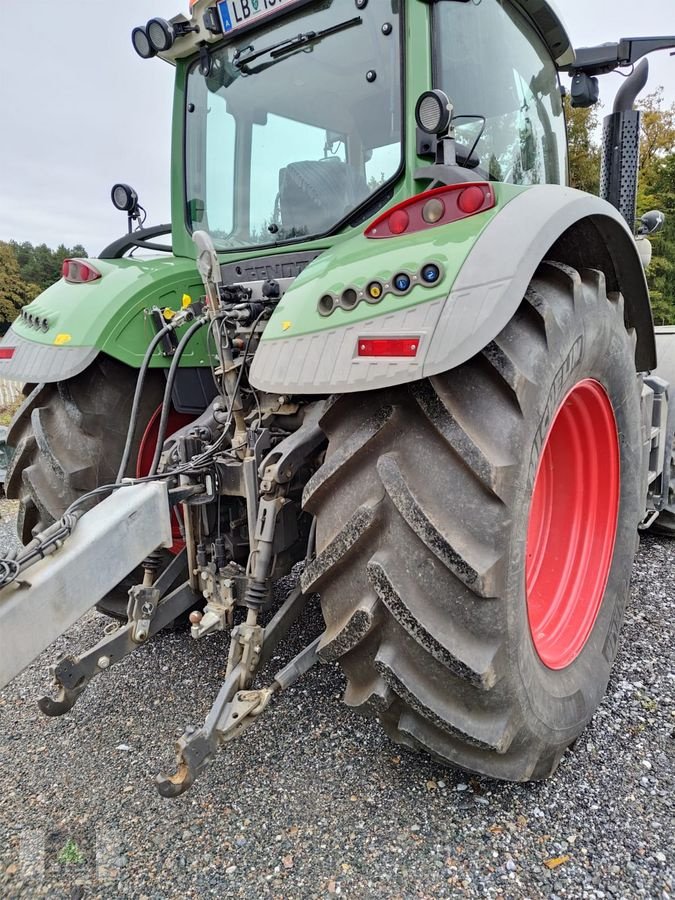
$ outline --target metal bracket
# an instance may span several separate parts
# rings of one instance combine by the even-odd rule
[[[233,626],[234,607],[243,600],[247,583],[247,579],[242,568],[233,563],[216,572],[216,565],[212,562],[199,570],[199,578],[203,595],[207,602],[202,612],[195,611],[190,617],[192,637],[197,640],[216,631],[222,631]]]
[[[94,677],[105,671],[138,648],[140,644],[135,635],[138,622],[132,619],[126,625],[105,636],[100,642],[80,657],[63,657],[50,667],[58,692],[55,698],[45,696],[38,701],[38,707],[47,716],[59,716],[69,711]],[[195,603],[195,595],[185,583],[159,602],[149,621],[145,642]],[[153,589],[161,596],[166,593],[185,563],[185,551],[181,551],[159,577]]]
[[[69,711],[94,677],[105,671],[141,646],[134,636],[136,622],[130,622],[103,639],[81,657],[65,657],[58,661],[52,669],[58,692],[55,698],[45,696],[38,701],[38,706],[43,713],[51,717],[61,715]],[[159,602],[156,612],[149,622],[146,642],[179,615],[194,605],[197,598],[186,583]]]
[[[157,587],[139,585],[131,588],[129,592],[129,601],[127,609],[127,617],[132,628],[131,637],[137,643],[142,643],[146,641],[149,635],[151,622],[155,614],[160,598],[160,593]]]
[[[260,466],[261,490],[263,494],[273,492],[275,485],[287,484],[296,473],[298,469],[308,458],[326,439],[325,435],[318,424],[325,411],[326,401],[320,401],[307,406],[302,426],[277,445],[265,458]]]
[[[261,690],[251,691],[241,687],[250,684],[255,669],[267,663],[275,649],[302,612],[307,600],[299,585],[289,596],[264,630],[256,626],[241,626],[233,632],[227,675],[202,728],[189,727],[176,744],[177,770],[172,776],[158,775],[156,782],[160,794],[167,798],[177,797],[189,789],[202,770],[207,766],[220,744],[233,740],[265,710],[274,694],[290,686],[318,661],[319,637],[307,647],[276,675],[271,685]],[[256,638],[260,639],[260,649],[256,650]],[[243,646],[250,648],[245,653]]]
[[[226,673],[226,677],[236,668],[240,668],[240,688],[244,688],[249,685],[257,668],[261,654],[264,635],[264,628],[256,624],[242,623],[233,629]]]

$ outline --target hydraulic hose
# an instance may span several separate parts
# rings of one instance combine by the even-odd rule
[[[147,349],[138,375],[124,450],[116,481],[120,482],[125,477],[137,424],[138,415],[143,388],[150,362],[156,348],[165,335],[171,331],[173,327],[169,322],[153,338]]]
[[[179,343],[172,360],[168,375],[163,401],[156,447],[152,465],[148,476],[156,475],[160,460],[163,446],[165,440],[171,406],[173,388],[180,361],[187,345],[193,336],[206,322],[206,318],[200,318],[191,325]]]

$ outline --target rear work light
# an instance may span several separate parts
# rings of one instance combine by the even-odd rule
[[[67,259],[63,261],[62,270],[62,275],[66,282],[73,284],[89,283],[99,279],[102,277],[101,273],[89,263],[79,259]]]
[[[372,239],[390,238],[405,234],[415,233],[428,228],[450,223],[460,220],[495,207],[496,199],[492,185],[486,181],[474,183],[464,183],[436,188],[410,198],[397,205],[377,218],[364,232],[366,237]]]
[[[413,358],[417,356],[420,341],[420,337],[409,337],[405,338],[359,338],[358,343],[358,357],[396,357]]]

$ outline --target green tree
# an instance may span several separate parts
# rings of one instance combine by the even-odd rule
[[[649,177],[639,189],[638,215],[655,208],[660,209],[666,216],[664,230],[651,238],[653,249],[653,259],[647,273],[656,325],[675,324],[675,151],[668,156],[660,159],[649,173]]]
[[[18,261],[13,246],[4,242],[0,242],[0,331],[4,331],[9,324],[17,317],[21,308],[35,298],[40,293],[41,287],[22,278]]]
[[[61,276],[61,270],[64,259],[75,257],[87,257],[86,249],[80,245],[69,248],[61,244],[56,250],[52,250],[44,244],[35,246],[28,242],[18,243],[10,240],[10,244],[14,250],[22,278],[27,281],[38,285],[42,291],[56,282]]]
[[[675,152],[675,104],[665,108],[663,106],[663,87],[659,88],[647,95],[637,103],[641,113],[640,176],[648,181],[652,180],[658,173],[661,163]]]
[[[598,113],[595,107],[584,109],[572,108],[568,98],[566,102],[570,172],[570,185],[576,188],[597,195],[600,188],[601,149],[596,137],[598,129]]]
[[[647,272],[655,323],[659,325],[675,324],[675,103],[669,107],[663,107],[663,89],[659,88],[642,99],[638,105],[642,113],[641,127],[640,164],[637,217],[652,209],[660,209],[666,216],[665,226],[662,232],[650,239],[653,246],[653,260]]]

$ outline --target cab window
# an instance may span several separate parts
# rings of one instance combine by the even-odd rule
[[[533,26],[509,0],[482,0],[478,3],[439,3],[434,6],[434,85],[445,91],[453,102],[457,140],[478,159],[481,168],[492,180],[524,185],[567,182],[566,134],[563,108],[557,71],[546,46]]]

